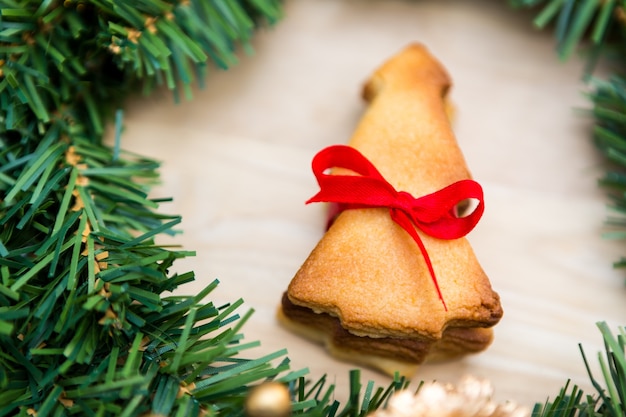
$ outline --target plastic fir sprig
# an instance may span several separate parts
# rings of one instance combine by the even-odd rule
[[[192,253],[159,246],[157,236],[173,232],[181,217],[160,214],[158,201],[148,195],[158,176],[158,162],[120,151],[121,116],[118,120],[116,143],[112,148],[102,145],[104,128],[123,99],[138,87],[148,90],[162,83],[174,90],[195,80],[182,70],[195,70],[200,77],[208,66],[232,64],[239,48],[262,22],[277,18],[278,3],[268,0],[220,2],[169,2],[144,0],[140,2],[104,1],[55,2],[3,1],[0,5],[0,258],[0,415],[95,415],[106,416],[227,414],[240,409],[248,385],[281,376],[285,381],[301,376],[302,372],[289,372],[284,350],[249,361],[238,354],[258,343],[244,343],[240,330],[250,313],[239,316],[240,301],[218,307],[204,300],[216,286],[216,281],[194,296],[172,296],[173,289],[194,279],[194,273],[171,273],[173,262]],[[160,46],[156,50],[143,41],[141,49],[132,41],[144,38]],[[215,32],[202,43],[200,33]]]
[[[403,377],[395,375],[392,381],[385,387],[376,386],[372,380],[363,385],[359,369],[350,372],[348,398],[343,404],[334,398],[335,388],[334,384],[329,384],[326,375],[314,382],[302,377],[295,382],[290,384],[292,395],[292,414],[303,416],[338,417],[364,417],[376,410],[385,406],[390,398],[394,393],[404,389],[408,389],[409,382]]]
[[[614,214],[606,222],[615,229],[605,236],[616,239],[626,239],[626,53],[626,2],[622,0],[508,0],[509,4],[518,7],[538,8],[539,12],[534,21],[535,28],[553,30],[557,43],[558,56],[562,59],[568,59],[577,51],[585,51],[587,62],[583,78],[589,88],[588,97],[593,106],[590,112],[595,124],[592,131],[592,140],[607,162],[605,175],[598,182],[608,192]],[[598,357],[605,383],[604,388],[592,374],[581,346],[581,353],[592,384],[597,391],[596,395],[585,394],[578,386],[568,381],[554,399],[543,404],[538,404],[533,411],[533,417],[572,416],[626,416],[626,361],[624,353],[624,329],[620,327],[615,338],[604,322],[597,323],[605,342],[606,355]],[[607,81],[592,76],[597,62],[604,57],[609,73]],[[614,263],[616,267],[626,267],[626,257]]]
[[[591,384],[596,392],[592,394],[585,394],[582,389],[568,381],[553,400],[548,400],[542,404],[536,404],[532,413],[532,417],[622,417],[626,415],[626,335],[625,328],[620,326],[615,335],[606,322],[598,322],[597,326],[603,338],[605,350],[598,353],[597,358],[602,375],[602,381],[598,380],[593,373],[582,346],[579,345],[584,364],[589,376]]]
[[[5,182],[0,212],[2,250],[0,268],[0,415],[92,415],[133,416],[148,413],[155,415],[200,415],[205,412],[218,413],[241,408],[248,385],[274,378],[290,369],[284,351],[255,359],[242,359],[239,354],[259,343],[242,343],[241,328],[249,316],[249,312],[240,317],[241,300],[228,305],[216,306],[205,300],[217,285],[216,280],[195,296],[174,296],[171,291],[195,278],[192,272],[180,274],[170,272],[173,262],[192,253],[163,247],[156,243],[155,236],[172,232],[181,218],[157,213],[158,201],[149,198],[147,192],[157,176],[158,163],[135,155],[115,154],[111,149],[78,136],[69,143],[60,129],[53,126],[45,137],[30,150],[19,144],[4,143],[0,164]],[[292,373],[282,377],[288,381],[301,375]]]
[[[100,137],[107,122],[131,90],[140,89],[147,92],[164,85],[178,95],[191,96],[191,85],[202,83],[210,67],[226,69],[236,63],[241,49],[250,50],[249,42],[255,29],[266,23],[273,23],[281,17],[281,2],[277,0],[238,0],[228,1],[184,0],[146,0],[131,2],[120,0],[68,0],[64,1],[0,0],[0,7],[0,121],[8,131],[27,129],[44,135],[47,126],[54,120],[63,120],[69,124],[82,123],[92,137]]]
[[[609,204],[611,211],[606,224],[612,229],[604,234],[607,238],[624,241],[626,237],[626,78],[617,74],[605,81],[595,80],[595,89],[590,96],[593,103],[593,116],[596,122],[593,131],[593,141],[606,160],[605,173],[598,183],[608,192]],[[621,268],[626,267],[626,258],[622,258],[615,262],[615,266]]]
[[[601,55],[613,56],[619,58],[623,58],[624,44],[626,37],[626,1],[622,0],[507,0],[513,7],[537,8],[539,10],[533,22],[534,26],[539,29],[550,28],[554,33],[558,55],[562,59],[568,59],[583,45],[588,46],[589,65],[587,69],[589,74]]]

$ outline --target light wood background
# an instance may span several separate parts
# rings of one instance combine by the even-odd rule
[[[198,282],[181,287],[178,293],[193,294],[217,277],[222,282],[211,298],[218,304],[242,298],[256,312],[244,329],[248,341],[261,340],[262,347],[247,353],[252,358],[287,347],[294,369],[308,367],[314,379],[326,373],[337,386],[337,398],[345,396],[349,365],[334,361],[319,347],[286,332],[275,322],[275,309],[288,282],[323,233],[324,213],[323,205],[305,206],[304,201],[318,190],[309,166],[312,156],[325,145],[347,142],[364,106],[359,96],[362,83],[379,64],[412,41],[424,42],[445,65],[455,81],[451,96],[456,106],[455,130],[471,171],[485,189],[486,212],[469,239],[502,300],[505,316],[496,328],[494,344],[483,354],[442,365],[423,366],[414,380],[455,381],[466,373],[490,379],[500,400],[508,399],[529,405],[555,395],[568,378],[585,388],[590,388],[577,343],[581,343],[592,362],[603,347],[595,322],[606,319],[612,327],[623,324],[626,296],[623,271],[614,270],[611,263],[626,251],[623,243],[604,239],[607,199],[595,183],[603,171],[590,139],[591,118],[579,113],[589,108],[581,80],[583,61],[576,57],[564,63],[557,59],[551,34],[533,30],[529,13],[514,12],[501,0],[402,1],[398,0],[287,0],[284,20],[254,37],[254,55],[242,55],[240,64],[226,72],[213,71],[204,90],[196,89],[192,101],[175,104],[167,91],[129,101],[126,109],[123,147],[163,161],[163,185],[155,190],[154,197],[173,196],[175,202],[163,205],[162,211],[183,215],[182,234],[173,240],[198,254],[177,264],[180,271],[195,270]],[[362,378],[386,385],[388,378],[364,369]]]

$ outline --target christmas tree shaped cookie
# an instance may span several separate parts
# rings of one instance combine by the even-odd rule
[[[428,361],[452,358],[484,350],[492,341],[492,328],[503,315],[500,302],[465,236],[483,214],[482,189],[471,177],[448,121],[445,98],[451,83],[445,69],[423,46],[414,43],[394,56],[375,72],[364,87],[364,96],[369,105],[348,146],[328,147],[315,157],[312,166],[322,189],[311,201],[337,202],[342,210],[292,280],[282,299],[278,317],[285,326],[309,338],[324,343],[333,356],[380,369],[387,373],[413,374],[419,364]],[[468,214],[459,213],[459,207],[471,200],[475,208]]]

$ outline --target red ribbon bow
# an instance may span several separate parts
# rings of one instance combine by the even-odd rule
[[[339,203],[342,209],[386,207],[390,209],[391,218],[409,233],[418,246],[425,260],[440,300],[447,312],[446,305],[437,282],[434,270],[426,249],[415,228],[415,226],[425,233],[436,238],[449,240],[463,237],[474,228],[484,211],[483,193],[481,185],[471,180],[461,180],[431,194],[416,198],[404,191],[397,191],[390,183],[386,181],[373,164],[356,149],[342,145],[334,145],[321,150],[312,160],[312,168],[321,190],[305,203],[328,202]],[[471,214],[461,218],[455,214],[455,207],[462,201],[468,199],[476,199],[478,204]],[[346,168],[359,175],[332,175],[324,172],[331,168]]]

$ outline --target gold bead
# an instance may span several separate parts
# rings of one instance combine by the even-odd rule
[[[245,404],[246,415],[249,417],[288,417],[291,413],[291,408],[290,393],[286,386],[277,382],[268,382],[260,385],[252,389],[249,393],[246,399]]]

